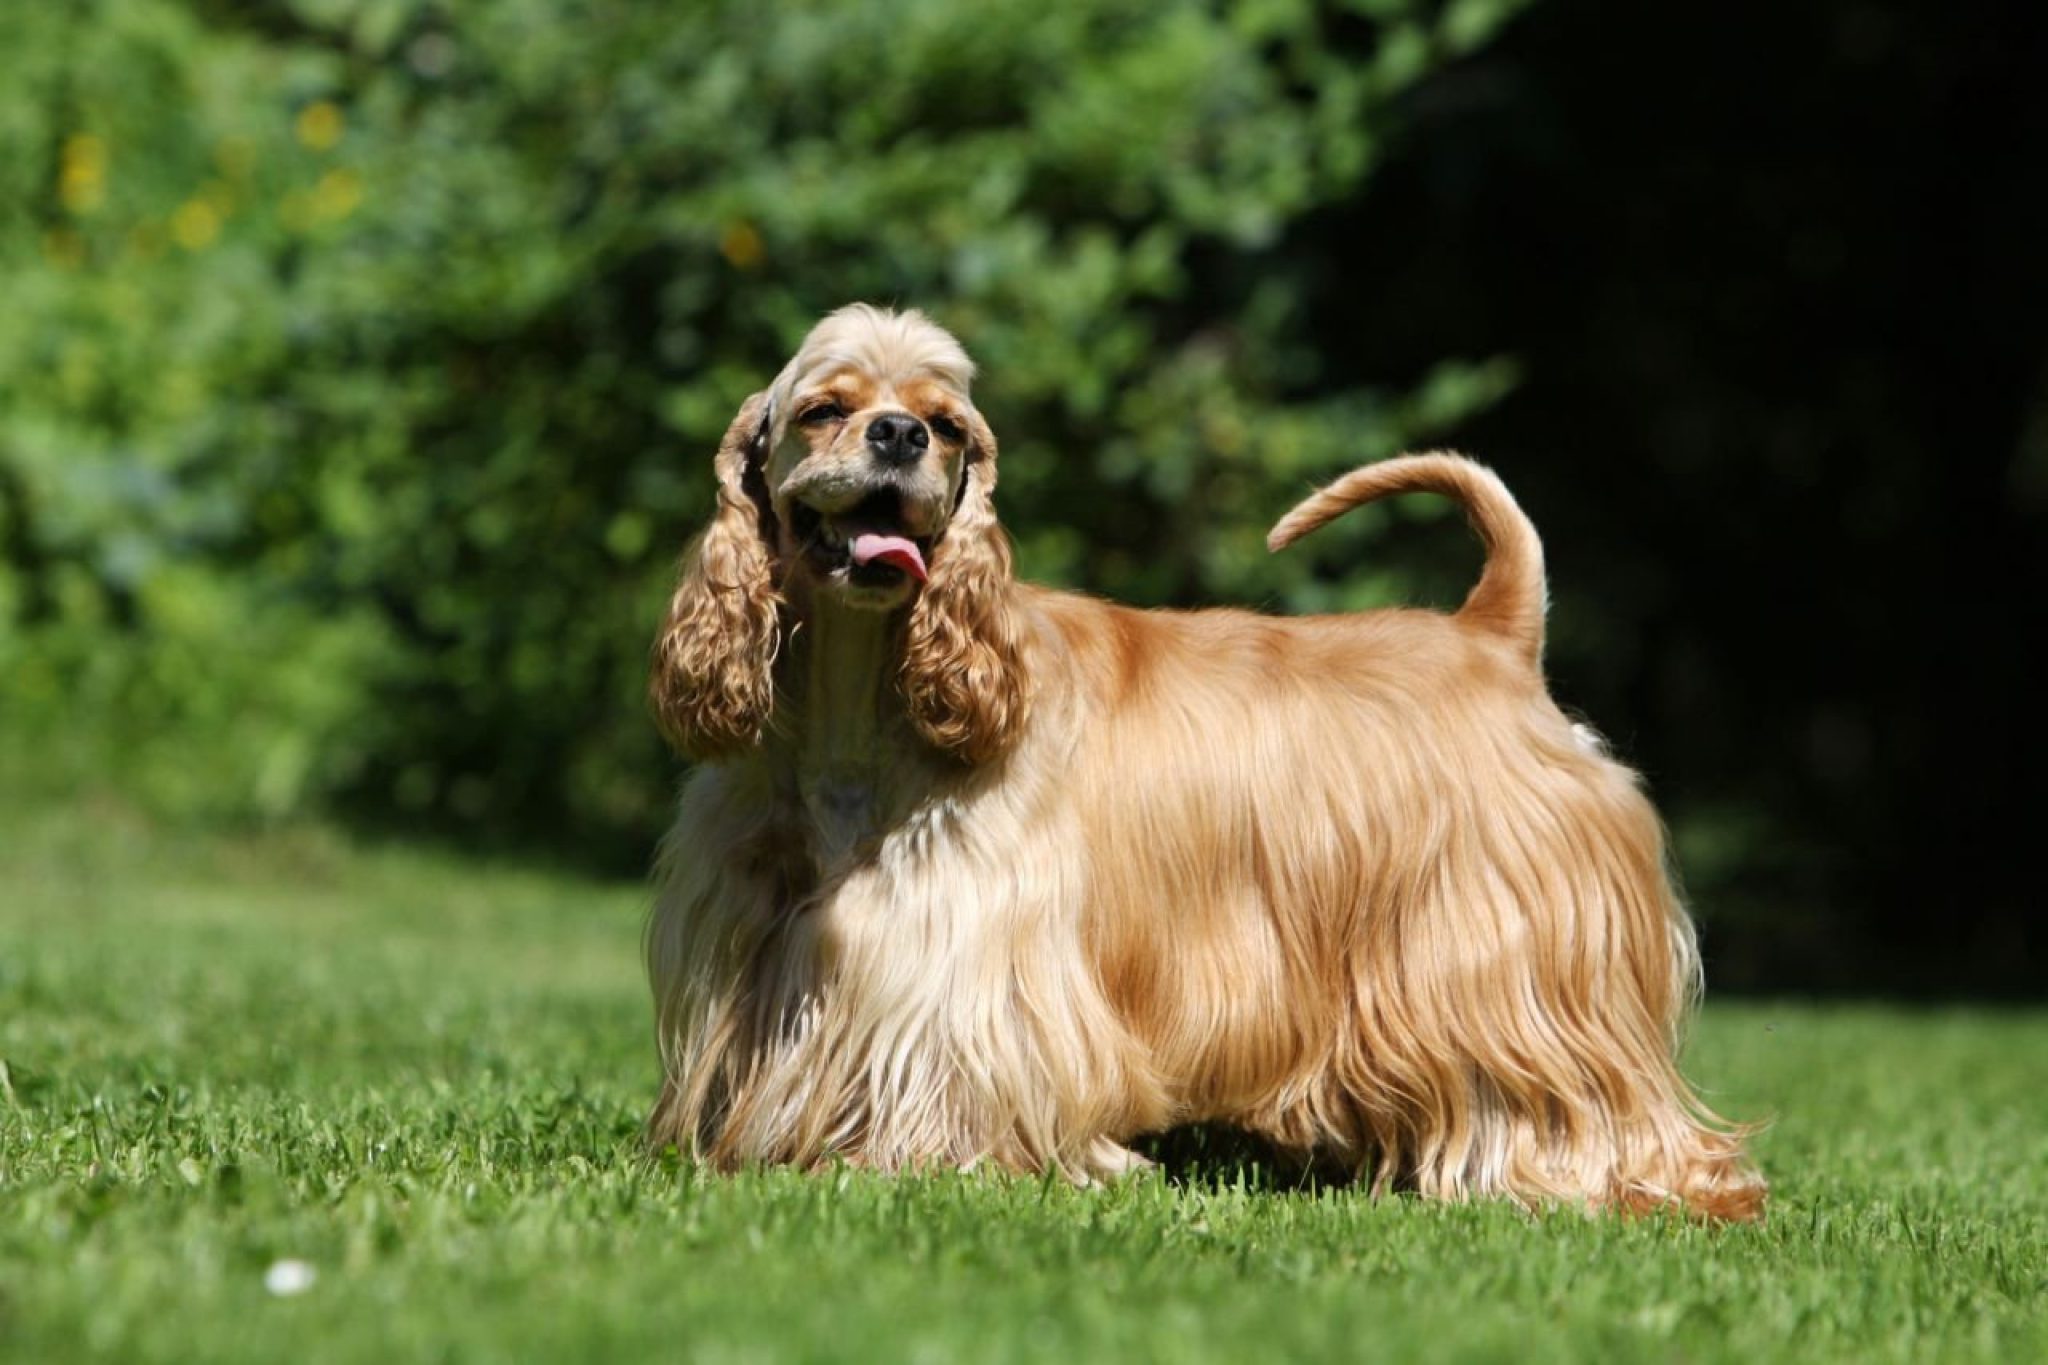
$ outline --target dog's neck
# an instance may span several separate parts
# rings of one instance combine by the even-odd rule
[[[855,609],[813,597],[786,643],[780,681],[785,789],[800,803],[820,871],[844,866],[898,818],[916,776],[904,758],[918,749],[897,685],[903,613]]]

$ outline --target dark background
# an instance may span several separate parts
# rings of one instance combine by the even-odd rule
[[[1541,528],[1551,561],[1553,686],[1642,769],[1671,826],[1718,990],[2040,998],[2033,688],[2048,502],[2048,10],[2039,6],[1383,0],[1311,10],[1204,3],[779,6],[534,0],[458,10],[429,0],[97,0],[0,14],[11,73],[0,106],[0,795],[217,826],[316,820],[620,873],[644,867],[677,776],[640,703],[642,664],[680,544],[709,508],[712,442],[820,312],[856,297],[928,308],[983,362],[977,396],[1003,439],[1003,508],[1027,573],[1154,605],[1242,602],[1297,612],[1459,598],[1477,556],[1439,508],[1407,502],[1344,519],[1290,556],[1264,556],[1263,529],[1311,483],[1407,446],[1458,445],[1498,467]]]
[[[1558,5],[1538,6],[1486,53],[1416,92],[1409,138],[1370,194],[1316,224],[1365,267],[1319,325],[1332,345],[1363,333],[1362,367],[1398,366],[1409,349],[1512,352],[1526,365],[1526,384],[1455,437],[1498,463],[1550,541],[1560,631],[1582,610],[1599,621],[1599,647],[1554,655],[1556,688],[1613,730],[1682,828],[1697,811],[1734,811],[1748,850],[1707,911],[1710,975],[1721,986],[2040,994],[2041,900],[2031,848],[2043,817],[2037,676],[2048,553],[2048,10],[2030,4]]]

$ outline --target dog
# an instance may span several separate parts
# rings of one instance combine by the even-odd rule
[[[689,550],[651,661],[650,704],[667,739],[695,765],[658,859],[646,947],[665,1077],[648,1136],[716,1167],[845,1162],[886,1171],[983,1163],[1092,1181],[1134,1169],[1134,1138],[1198,1121],[1244,1129],[1287,1153],[1370,1171],[1371,1190],[1747,1220],[1762,1215],[1766,1187],[1742,1150],[1747,1131],[1709,1112],[1674,1061],[1701,977],[1693,927],[1668,877],[1664,830],[1636,777],[1551,701],[1540,668],[1546,593],[1540,540],[1497,476],[1460,456],[1430,452],[1366,465],[1305,500],[1272,530],[1275,551],[1357,504],[1422,490],[1460,501],[1488,554],[1477,584],[1455,614],[1403,609],[1289,620],[1237,610],[1141,611],[1017,581],[995,507],[998,443],[969,396],[975,367],[956,339],[919,313],[852,305],[821,320],[767,390],[746,400],[716,453],[716,515]]]

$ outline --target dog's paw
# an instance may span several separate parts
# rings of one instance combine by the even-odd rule
[[[1143,1155],[1107,1138],[1098,1138],[1091,1143],[1085,1157],[1084,1172],[1090,1182],[1118,1180],[1153,1167],[1156,1163]]]

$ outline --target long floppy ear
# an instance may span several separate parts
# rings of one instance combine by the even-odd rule
[[[1022,730],[1030,697],[1022,666],[1021,625],[1012,596],[1012,561],[1009,540],[997,522],[992,497],[996,481],[997,442],[981,415],[968,410],[969,443],[959,503],[935,548],[929,578],[913,607],[907,628],[900,682],[911,720],[927,741],[970,762],[982,762],[1004,753]]]
[[[773,664],[779,647],[779,598],[773,579],[774,522],[762,471],[766,453],[768,395],[764,390],[745,401],[720,445],[714,462],[719,485],[714,521],[684,553],[680,579],[652,653],[648,696],[660,730],[679,751],[701,760],[731,756],[757,744],[774,706]]]

